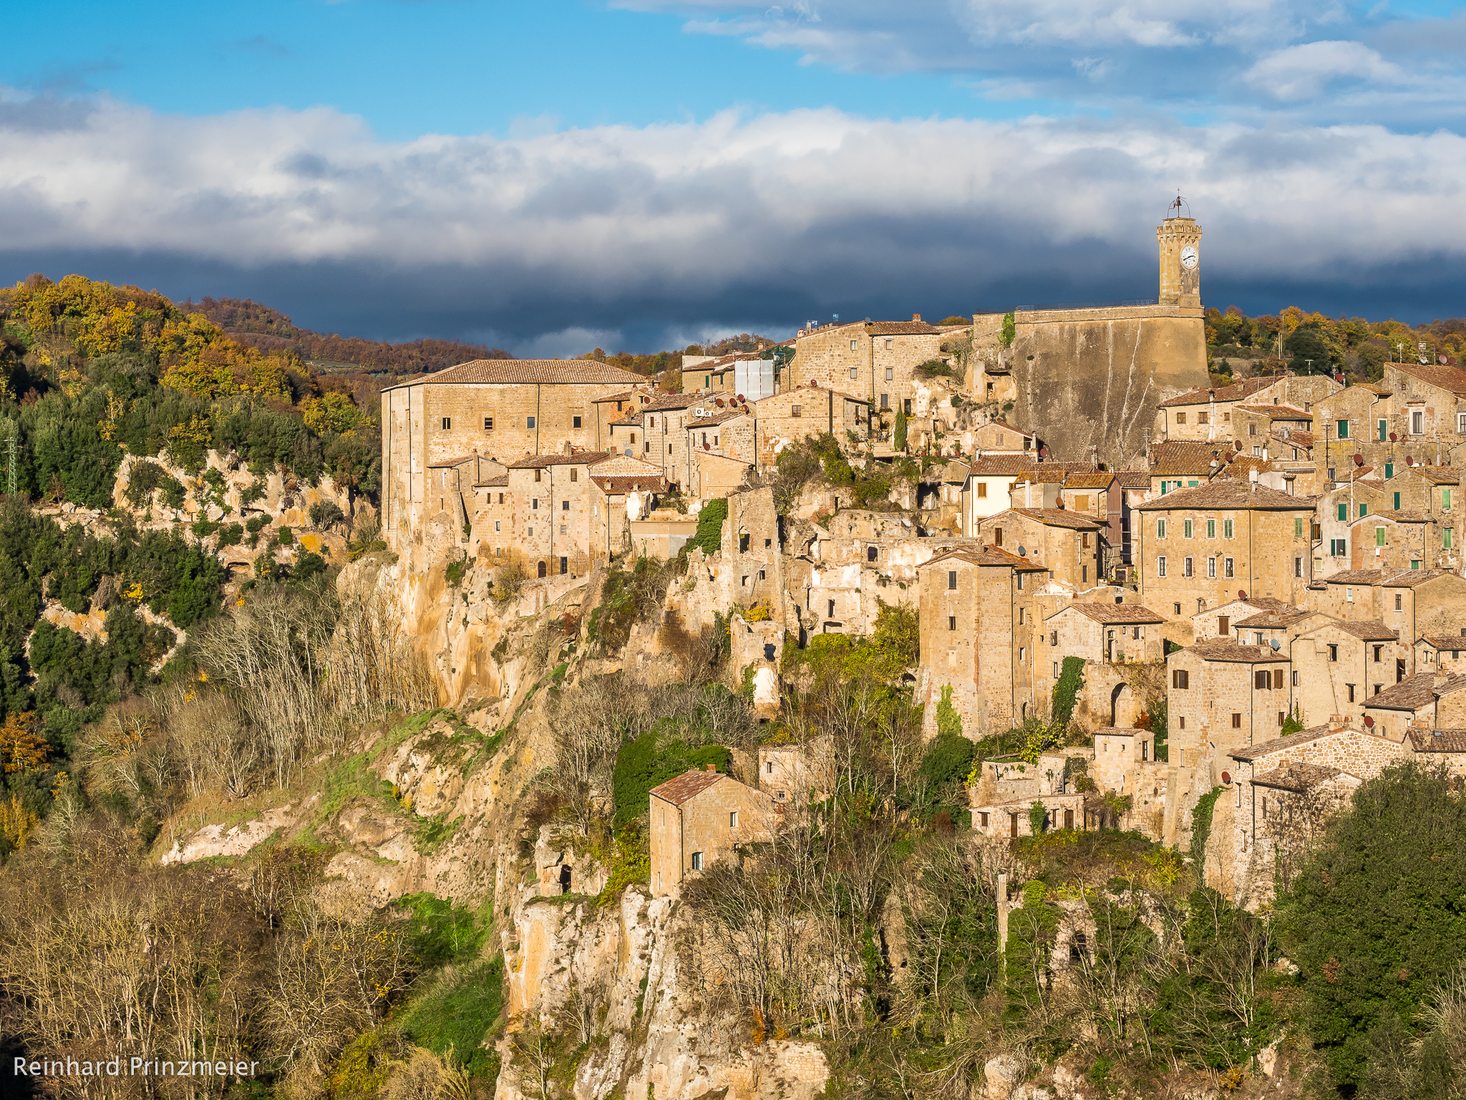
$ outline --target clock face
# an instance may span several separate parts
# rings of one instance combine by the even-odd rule
[[[1198,250],[1193,246],[1189,245],[1184,247],[1180,254],[1180,264],[1187,270],[1192,270],[1197,267],[1199,260]]]

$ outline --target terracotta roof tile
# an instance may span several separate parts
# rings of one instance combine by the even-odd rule
[[[519,460],[505,464],[510,469],[522,469],[547,468],[559,465],[595,464],[609,457],[610,452],[600,451],[572,451],[550,453],[534,456],[527,456]]]
[[[1331,734],[1347,732],[1362,736],[1371,736],[1352,726],[1346,726],[1341,729],[1324,724],[1290,734],[1237,749],[1229,754],[1232,759],[1249,762],[1314,741]]]
[[[1273,377],[1244,379],[1225,386],[1196,389],[1162,401],[1158,407],[1164,408],[1197,404],[1206,404],[1214,400],[1220,402],[1233,402],[1244,399],[1274,383],[1280,379]]]
[[[1413,750],[1418,752],[1466,753],[1466,729],[1453,728],[1439,729],[1423,729],[1411,728],[1408,733]]]
[[[975,565],[1011,567],[1023,572],[1039,572],[1046,571],[1045,567],[998,547],[973,543],[969,545],[956,546],[932,557],[918,569],[926,568],[954,557]]]
[[[654,396],[652,400],[643,407],[643,412],[651,412],[684,409],[709,400],[706,396],[696,393],[688,394],[684,393],[674,394],[667,393]]]
[[[971,473],[980,476],[1017,476],[1027,474],[1035,464],[1030,457],[1019,455],[991,455],[978,458],[970,466]]]
[[[650,795],[672,804],[680,806],[727,777],[715,771],[690,770],[651,789]]]
[[[1466,631],[1459,631],[1454,633],[1434,633],[1422,635],[1418,640],[1438,650],[1466,650]]]
[[[496,384],[625,384],[646,382],[644,378],[629,371],[594,360],[475,360],[456,365],[398,385],[465,383]]]
[[[866,333],[871,336],[920,335],[940,335],[943,330],[925,322],[919,321],[883,321],[879,322],[866,322],[864,326]]]
[[[1201,509],[1250,509],[1255,510],[1312,511],[1315,504],[1314,498],[1293,495],[1242,480],[1224,479],[1189,488],[1179,489],[1139,504],[1138,510]]]
[[[1436,673],[1423,672],[1407,677],[1364,701],[1364,708],[1414,711],[1433,703],[1436,697]]]
[[[1308,763],[1294,763],[1253,776],[1251,782],[1255,785],[1301,793],[1328,780],[1347,774],[1338,768]]]
[[[1457,396],[1466,396],[1466,371],[1458,367],[1434,364],[1394,363],[1386,363],[1386,369],[1392,368],[1426,383],[1448,391]]]
[[[1242,663],[1286,663],[1290,658],[1266,645],[1253,645],[1240,643],[1225,639],[1210,639],[1195,643],[1180,652],[1194,653],[1206,660]]]
[[[1138,604],[1118,604],[1098,602],[1078,602],[1070,605],[1071,609],[1097,622],[1109,625],[1132,625],[1157,624],[1165,621],[1163,617]]]
[[[1167,440],[1153,444],[1149,456],[1150,471],[1153,476],[1162,476],[1187,474],[1204,475],[1218,468],[1233,456],[1232,448],[1213,443],[1204,442]]]
[[[1076,530],[1097,530],[1105,526],[1102,522],[1086,514],[1066,509],[1046,508],[1013,508],[1010,512],[1034,520],[1047,526],[1060,527]],[[994,520],[1003,514],[999,513]]]

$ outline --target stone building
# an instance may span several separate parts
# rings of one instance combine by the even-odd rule
[[[381,396],[383,486],[381,496],[382,529],[389,541],[412,533],[424,517],[427,470],[436,463],[477,454],[503,462],[571,446],[589,451],[607,446],[597,399],[621,392],[645,380],[630,372],[592,360],[474,360],[384,389]]]
[[[690,771],[651,789],[649,836],[651,889],[655,896],[673,893],[688,876],[702,871],[744,845],[768,840],[773,833],[776,821],[773,800],[765,793],[709,768],[704,771]]]
[[[1362,720],[1365,701],[1396,681],[1397,671],[1408,657],[1408,648],[1383,622],[1354,619],[1346,620],[1314,614],[1295,623],[1287,649],[1291,664],[1291,711],[1304,723],[1317,723],[1320,718],[1337,715],[1354,724]]]
[[[1167,660],[1168,672],[1167,712],[1170,762],[1195,771],[1204,778],[1203,790],[1215,785],[1228,755],[1237,749],[1278,736],[1289,710],[1289,657],[1270,648],[1214,639],[1172,652]]]
[[[1176,395],[1158,403],[1154,427],[1154,438],[1162,441],[1230,442],[1238,438],[1231,424],[1232,410],[1240,402],[1247,400],[1277,384],[1278,380],[1266,377],[1253,377],[1219,387],[1211,386],[1195,389]]]
[[[1139,519],[1132,536],[1137,550],[1140,597],[1155,610],[1172,617],[1177,628],[1189,627],[1189,620],[1181,618],[1235,598],[1268,597],[1296,604],[1311,580],[1311,531],[1314,513],[1312,499],[1296,497],[1250,483],[1222,479],[1199,487],[1170,492],[1138,506]]]
[[[1403,571],[1439,568],[1446,555],[1453,555],[1453,531],[1448,521],[1444,528],[1433,518],[1422,513],[1383,510],[1356,517],[1347,525],[1350,569],[1378,569],[1391,573]]]
[[[1034,466],[1034,459],[1021,455],[982,456],[972,463],[962,491],[961,530],[966,537],[975,537],[982,520],[1005,511],[1014,506],[1014,487],[1021,480],[1025,480]],[[1057,503],[1057,490],[1051,500],[1040,500],[1035,506],[1052,506]]]
[[[1439,671],[1455,673],[1466,672],[1466,626],[1453,631],[1440,631],[1420,636],[1414,643],[1414,668],[1421,671]]]
[[[1155,498],[1178,490],[1197,487],[1206,484],[1218,476],[1224,466],[1236,456],[1229,444],[1188,441],[1159,441],[1150,446],[1148,457],[1148,470],[1150,477],[1150,495]]]
[[[996,455],[1028,456],[1033,462],[1037,460],[1041,445],[1037,436],[1015,426],[1000,418],[995,418],[975,428],[972,433],[972,448],[975,456],[984,457]]]
[[[844,446],[853,438],[857,442],[867,439],[870,433],[869,405],[862,399],[827,387],[810,384],[788,389],[752,404],[757,425],[754,443],[757,466],[766,469],[774,467],[779,453],[788,445],[824,434],[831,434]]]
[[[1351,567],[1351,534],[1355,521],[1375,513],[1388,510],[1395,506],[1385,481],[1372,477],[1354,479],[1330,488],[1318,496],[1315,525],[1317,529],[1314,553],[1314,576],[1324,576]]]
[[[1044,619],[1041,672],[1038,690],[1041,696],[1051,693],[1062,672],[1063,659],[1076,656],[1086,662],[1082,689],[1077,701],[1075,717],[1083,726],[1129,727],[1139,715],[1142,704],[1127,681],[1125,665],[1160,662],[1163,656],[1162,617],[1135,603],[1075,602]]]
[[[1012,551],[1045,567],[1055,582],[1066,586],[1072,591],[1084,591],[1101,583],[1105,524],[1087,514],[1058,508],[1024,508],[1011,509],[979,522],[976,535],[979,540]]]
[[[1466,676],[1436,669],[1413,674],[1367,699],[1364,704],[1364,725],[1382,735],[1400,742],[1411,728],[1459,728],[1466,724]]]
[[[866,402],[874,417],[890,429],[897,411],[913,416],[917,366],[934,361],[946,362],[951,356],[942,349],[948,333],[963,330],[935,326],[923,321],[918,313],[909,321],[866,321],[801,330],[795,341],[795,355],[789,367],[787,388],[793,389],[812,385],[849,394]]]
[[[691,456],[688,423],[697,418],[693,409],[706,399],[702,394],[661,394],[641,408],[642,460],[661,467],[664,475],[673,485],[684,488],[692,482]]]
[[[1302,602],[1308,607],[1340,618],[1380,620],[1402,639],[1417,638],[1425,634],[1452,629],[1466,619],[1466,578],[1454,573],[1431,570],[1406,570],[1392,575],[1382,570],[1347,570],[1331,575],[1308,589]]]
[[[964,733],[972,739],[1009,728],[1035,712],[1038,655],[1034,652],[1040,623],[1037,592],[1047,576],[1043,567],[1007,551],[974,543],[939,554],[919,567],[919,630],[921,662],[917,698],[925,704],[925,721],[934,729],[936,709],[944,688],[952,688],[951,701],[963,723]]]

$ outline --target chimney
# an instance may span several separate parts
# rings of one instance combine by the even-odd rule
[[[709,763],[705,765],[705,770],[709,773],[715,773],[717,769],[714,763]]]
[[[913,313],[911,318],[912,322],[918,323],[922,321],[921,313]]]
[[[1331,714],[1329,721],[1329,727],[1330,731],[1335,732],[1342,731],[1345,727],[1345,719],[1343,715],[1339,714]]]

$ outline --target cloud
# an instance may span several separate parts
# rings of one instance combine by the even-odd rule
[[[1373,297],[1379,308],[1431,308],[1420,290],[1459,296],[1466,267],[1466,229],[1443,215],[1466,199],[1466,139],[1452,133],[1410,134],[1368,125],[1318,127],[1296,122],[1188,126],[1165,120],[875,120],[831,110],[755,115],[725,113],[701,122],[385,142],[358,119],[329,109],[247,111],[204,117],[169,116],[104,98],[70,109],[0,94],[0,276],[75,268],[179,294],[250,294],[295,313],[303,324],[365,334],[475,336],[518,349],[581,351],[578,342],[649,348],[724,329],[783,332],[809,317],[973,311],[1031,303],[1096,303],[1154,294],[1154,228],[1174,187],[1181,186],[1206,228],[1204,291],[1209,301],[1275,308],[1283,301],[1256,302],[1257,288],[1311,288],[1311,305]]]
[[[1357,41],[1313,41],[1269,53],[1253,65],[1245,75],[1247,82],[1280,100],[1293,101],[1316,98],[1327,89],[1341,82],[1402,86],[1413,82],[1407,73],[1375,50]]]

